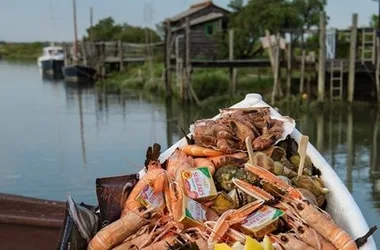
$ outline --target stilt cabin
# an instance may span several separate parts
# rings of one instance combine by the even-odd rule
[[[220,32],[224,32],[227,28],[229,11],[216,5],[211,1],[205,1],[200,3],[192,5],[189,9],[172,17],[165,20],[166,30],[166,36],[170,43],[171,58],[185,58],[185,45],[186,27],[189,26],[190,46],[190,58],[195,59],[215,59],[218,55],[218,49],[219,43],[217,37]]]

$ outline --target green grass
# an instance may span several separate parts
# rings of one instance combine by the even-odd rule
[[[39,42],[34,42],[30,43],[5,43],[0,45],[0,54],[2,58],[9,60],[24,60],[28,61],[33,60],[37,60],[38,57],[41,53],[43,48],[46,44],[47,43]]]
[[[105,88],[110,92],[126,93],[132,90],[134,91],[159,94],[162,97],[165,93],[165,85],[163,77],[164,67],[162,63],[154,63],[151,67],[147,64],[141,65],[133,65],[128,67],[122,72],[116,72],[112,73],[104,80],[98,83],[98,86]],[[229,71],[224,69],[195,69],[191,76],[191,85],[199,100],[204,104],[212,102],[225,102],[231,99],[229,93]],[[236,100],[244,97],[246,93],[250,93],[254,92],[263,94],[270,93],[273,83],[273,78],[267,74],[267,70],[259,70],[246,69],[244,70],[239,70],[235,96]],[[180,86],[178,86],[174,73],[172,83],[173,94],[176,98],[180,96]]]

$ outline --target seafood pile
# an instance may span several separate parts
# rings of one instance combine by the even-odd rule
[[[125,249],[289,249],[301,250],[326,249],[352,250],[358,248],[357,244],[349,234],[337,226],[327,212],[323,210],[326,205],[325,196],[328,192],[319,176],[320,172],[307,156],[302,167],[297,143],[288,135],[284,135],[283,121],[271,118],[269,108],[223,109],[218,119],[197,121],[193,124],[191,137],[187,137],[188,145],[176,149],[164,163],[159,161],[160,145],[156,144],[148,148],[145,163],[146,173],[134,185],[126,185],[123,195],[120,218],[100,229],[88,244],[88,250]]]

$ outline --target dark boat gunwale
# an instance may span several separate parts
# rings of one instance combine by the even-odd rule
[[[0,224],[13,224],[18,225],[54,228],[61,228],[65,210],[65,202],[48,200],[27,197],[23,196],[0,193]]]

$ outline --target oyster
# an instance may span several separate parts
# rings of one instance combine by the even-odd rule
[[[305,189],[309,190],[312,194],[314,194],[317,200],[318,206],[322,206],[324,204],[325,200],[325,195],[329,192],[327,188],[325,188],[325,187],[322,180],[318,177],[312,177],[304,175],[303,175],[296,178],[294,178],[293,181],[294,182],[296,187]]]
[[[241,168],[234,166],[223,166],[217,170],[214,176],[214,180],[218,189],[219,190],[223,190],[228,192],[235,188],[235,186],[232,181],[233,177],[234,178],[240,179],[246,181],[251,184],[257,184],[258,180],[256,176],[250,172],[247,171]]]

